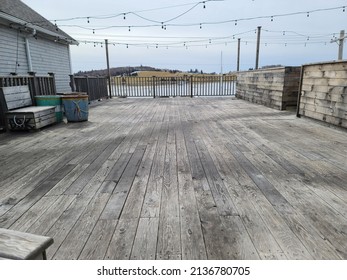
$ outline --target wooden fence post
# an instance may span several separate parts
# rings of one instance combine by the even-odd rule
[[[75,82],[74,77],[74,75],[72,74],[68,76],[70,76],[70,85],[72,92],[75,92],[76,90]]]
[[[55,73],[51,72],[48,73],[48,74],[51,78],[50,82],[49,80],[50,95],[55,95],[57,92],[56,88]]]
[[[156,98],[156,86],[155,83],[156,85],[155,81],[156,77],[154,75],[152,78],[153,93],[153,98]]]
[[[31,80],[32,82],[30,83],[29,81],[29,87],[31,95],[31,97],[33,101],[35,100],[34,97],[35,96],[37,95],[37,90],[38,92],[39,86],[38,81],[36,76],[36,72],[28,72],[28,73],[31,77],[30,81]]]
[[[89,87],[90,89],[89,82],[89,77],[87,76],[85,76],[86,82],[86,91],[89,97]]]
[[[191,74],[190,79],[191,86],[190,84],[191,98],[195,97],[194,96],[193,91],[193,77]]]

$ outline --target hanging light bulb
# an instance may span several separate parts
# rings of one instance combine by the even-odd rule
[[[271,16],[271,22],[275,21],[274,20],[273,16]]]
[[[90,19],[91,18],[87,17],[87,23],[90,23]]]
[[[341,11],[345,12],[345,6],[343,6],[343,10]]]
[[[285,31],[283,31],[283,37],[285,35]]]
[[[162,23],[162,29],[164,29],[164,23],[162,21],[161,25]]]
[[[310,15],[308,11],[307,13],[307,17],[310,17]]]
[[[206,6],[205,2],[202,3],[204,4],[203,7],[205,10]]]
[[[235,22],[235,26],[238,24],[236,19]]]
[[[128,30],[130,33],[131,29],[131,28],[130,25]]]
[[[200,22],[200,29],[202,29],[202,24]]]
[[[129,47],[127,43],[126,48],[130,48]]]
[[[123,19],[126,20],[126,13],[123,14]]]
[[[95,34],[95,29],[93,29],[93,34]]]

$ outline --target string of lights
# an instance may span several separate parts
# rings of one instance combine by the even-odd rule
[[[242,41],[245,45],[257,43],[254,34],[257,30],[255,29],[230,35],[221,37],[164,37],[166,38],[153,36],[149,38],[145,36],[126,36],[123,38],[117,38],[117,40],[109,40],[109,45],[118,46],[134,47],[157,48],[181,48],[204,47],[222,45],[236,44],[238,38],[242,37]],[[330,42],[332,38],[336,38],[336,33],[324,34],[302,34],[295,31],[290,31],[286,30],[282,31],[270,30],[263,30],[267,33],[271,34],[271,36],[262,35],[262,46],[279,45],[287,46],[294,45],[301,45],[306,47],[308,45],[326,45]],[[99,46],[103,47],[105,43],[101,40],[93,40],[80,38],[79,40],[80,44],[92,44],[96,47]],[[167,39],[181,39],[172,41]],[[278,35],[272,36],[272,34],[280,34]],[[148,39],[158,39],[149,41]]]
[[[125,21],[127,15],[133,15],[140,18],[150,22],[160,23],[164,23],[172,21],[181,17],[193,10],[199,6],[203,5],[204,10],[206,7],[206,3],[211,2],[222,2],[226,0],[203,0],[205,1],[194,2],[177,5],[174,5],[162,7],[143,10],[122,12],[114,14],[102,15],[86,16],[82,16],[66,18],[50,20],[50,21],[55,23],[60,22],[64,22],[80,20],[84,20],[88,23],[91,23],[92,20],[104,20],[117,18],[122,16]],[[182,7],[186,6],[191,6],[189,9],[179,14],[168,20],[160,21],[148,18],[139,14],[141,13],[170,9]],[[39,23],[42,21],[37,21],[35,22],[29,22],[32,23]]]
[[[329,11],[340,10],[345,13],[346,6],[338,6],[329,8],[317,9],[306,11],[301,11],[288,13],[269,15],[264,15],[260,16],[243,18],[233,19],[218,21],[187,23],[168,23],[178,18],[192,10],[192,8],[177,16],[173,18],[161,21],[152,20],[142,17],[148,21],[152,22],[152,24],[133,25],[129,24],[125,25],[120,25],[98,26],[97,25],[91,26],[72,24],[61,24],[60,27],[80,28],[86,30],[93,31],[93,35],[97,31],[118,28],[126,28],[130,31],[134,28],[143,28],[160,27],[165,30],[168,27],[191,27],[198,26],[201,28],[205,25],[218,25],[232,23],[236,25],[241,22],[248,21],[263,19],[269,19],[272,23],[276,18],[285,17],[289,17],[299,15],[304,15],[309,18],[311,14]],[[208,2],[207,0],[202,2],[198,2],[194,7],[203,3]],[[128,12],[128,14],[138,14],[133,12]],[[119,15],[125,16],[126,12]],[[87,17],[89,23],[91,17]]]

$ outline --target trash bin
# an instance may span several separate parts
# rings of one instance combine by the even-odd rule
[[[88,95],[66,95],[62,96],[62,102],[64,107],[65,115],[67,119],[68,122],[77,122],[86,121],[88,120],[89,106]]]
[[[55,109],[56,120],[57,122],[61,122],[63,120],[62,103],[62,96],[60,95],[38,95],[40,96],[35,96],[35,99],[37,106],[53,106],[57,107]]]

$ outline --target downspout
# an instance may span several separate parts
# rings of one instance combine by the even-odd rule
[[[29,71],[27,72],[33,72],[32,60],[31,59],[30,47],[28,38],[25,38],[26,53],[27,57],[28,69]]]
[[[69,43],[67,46],[68,48],[68,55],[69,63],[70,71],[70,75],[73,75],[72,65],[71,58],[71,51]]]

